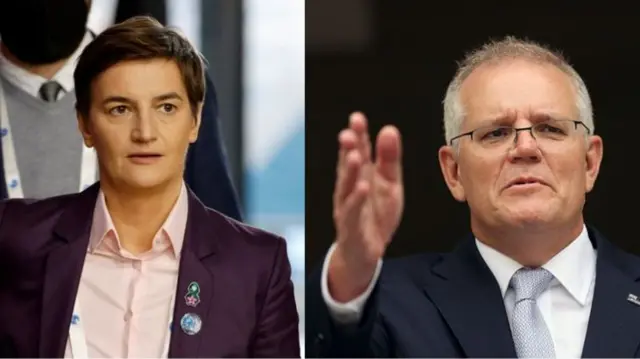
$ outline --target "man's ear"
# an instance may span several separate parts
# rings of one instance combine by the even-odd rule
[[[585,190],[587,194],[592,190],[595,185],[596,180],[598,176],[601,164],[603,157],[603,142],[600,136],[595,135],[588,138],[586,156],[585,171],[586,179],[585,183],[586,187]]]
[[[466,199],[464,188],[460,182],[459,169],[456,156],[456,149],[451,146],[442,146],[439,150],[438,154],[441,170],[445,181],[453,197],[460,202],[464,202]]]

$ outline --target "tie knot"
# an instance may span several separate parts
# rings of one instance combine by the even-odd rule
[[[527,299],[535,300],[549,285],[554,276],[550,272],[543,268],[520,268],[513,276],[510,283],[511,287],[514,289],[516,297],[516,302]]]
[[[40,89],[39,92],[40,97],[47,102],[52,102],[56,101],[59,93],[62,89],[62,86],[56,81],[48,81],[43,84]]]

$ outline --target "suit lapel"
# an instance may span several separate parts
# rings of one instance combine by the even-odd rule
[[[428,278],[425,291],[440,311],[462,348],[467,357],[516,357],[516,354],[502,296],[497,282],[477,250],[473,237],[469,237],[456,250],[433,268],[432,273]]]
[[[637,328],[640,323],[640,305],[628,300],[629,295],[636,295],[640,299],[640,271],[638,259],[614,247],[600,234],[590,228],[590,238],[596,243],[597,249],[596,279],[592,307],[582,357],[634,357],[640,343],[640,333]]]
[[[216,230],[209,225],[210,219],[204,206],[189,190],[189,212],[183,249],[181,254],[178,283],[172,324],[169,357],[200,357],[202,340],[206,336],[210,341],[223,336],[224,328],[217,328],[214,322],[208,321],[209,313],[214,304],[214,287],[215,283],[213,274],[210,269],[211,263],[215,258],[216,244],[215,238],[212,234]],[[191,335],[186,333],[181,322],[186,317],[197,318],[201,319],[201,326],[198,332]],[[191,283],[197,283],[200,289],[199,296],[199,302],[195,307],[187,305],[186,294]]]
[[[6,179],[5,171],[3,166],[0,166],[0,200],[3,200],[8,198],[8,186],[7,188],[5,177]],[[2,146],[1,147],[2,141],[0,137],[0,163],[4,163],[3,157]],[[1,87],[3,85],[1,84],[0,84]]]
[[[39,357],[63,357],[74,303],[77,293],[89,240],[93,211],[99,188],[98,183],[83,192],[71,198],[65,207],[54,229],[53,247],[47,256],[45,267],[42,302],[39,348]]]

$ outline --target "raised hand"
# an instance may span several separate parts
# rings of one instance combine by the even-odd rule
[[[329,286],[334,299],[347,301],[364,291],[373,276],[378,260],[383,256],[399,224],[404,204],[404,193],[402,181],[401,142],[399,131],[394,126],[386,126],[378,133],[375,149],[375,161],[372,157],[372,146],[369,138],[367,120],[362,113],[353,113],[350,118],[349,127],[339,133],[340,145],[336,185],[334,193],[334,221],[337,235],[336,240],[337,246],[329,266]]]

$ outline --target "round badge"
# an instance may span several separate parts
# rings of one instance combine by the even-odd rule
[[[202,322],[201,318],[197,314],[191,313],[186,313],[181,319],[180,324],[183,331],[188,335],[195,335],[201,330]]]

